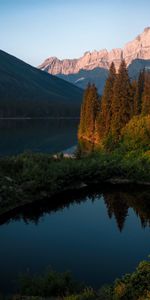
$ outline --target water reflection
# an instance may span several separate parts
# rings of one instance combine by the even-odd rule
[[[71,119],[65,120],[67,119],[58,120],[60,119],[46,119],[32,120],[0,120],[0,155],[11,155],[21,153],[25,151],[31,150],[34,152],[45,152],[52,153],[62,151],[66,149],[71,147],[77,143],[77,129],[79,120]]]
[[[101,202],[103,199],[107,209],[107,214],[110,219],[115,218],[116,224],[119,231],[123,231],[128,214],[129,207],[133,209],[136,215],[140,219],[142,228],[150,227],[150,188],[140,188],[135,186],[133,187],[121,187],[117,188],[108,185],[102,189],[100,189],[98,187],[88,188],[83,188],[79,190],[62,193],[61,195],[48,199],[44,201],[43,200],[29,205],[27,205],[21,208],[15,209],[11,212],[3,214],[0,218],[0,225],[11,222],[13,220],[17,221],[22,219],[27,224],[31,222],[37,224],[41,221],[45,214],[50,214],[54,212],[63,210],[66,207],[68,207],[74,203],[82,203],[89,199],[94,203],[98,198]]]

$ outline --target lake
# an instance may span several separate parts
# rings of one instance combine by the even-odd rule
[[[34,273],[42,273],[48,266],[57,271],[63,271],[70,270],[76,279],[97,288],[106,283],[110,283],[118,277],[125,273],[133,271],[140,261],[147,258],[150,253],[150,206],[149,201],[150,191],[143,189],[119,187],[118,189],[107,186],[102,188],[96,187],[90,190],[85,188],[72,194],[67,193],[55,198],[27,206],[22,209],[18,209],[11,213],[6,214],[0,218],[0,239],[1,243],[0,250],[0,293],[6,293],[12,291],[16,285],[16,279],[18,274],[27,272]]]
[[[63,119],[59,120],[51,119],[27,120],[23,119],[21,120],[0,120],[0,156],[12,155],[24,152],[25,151],[41,152],[46,153],[54,153],[69,149],[73,146],[77,144],[77,128],[80,120],[70,119]]]

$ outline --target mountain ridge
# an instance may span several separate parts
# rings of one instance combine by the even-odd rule
[[[65,59],[61,60],[56,57],[51,57],[46,59],[38,68],[42,70],[54,75],[61,74],[65,75],[78,73],[82,69],[88,70],[92,70],[98,67],[101,68],[109,69],[110,65],[112,61],[115,63],[117,70],[119,66],[122,59],[125,59],[128,67],[134,59],[150,59],[150,27],[146,27],[142,33],[138,35],[135,39],[125,44],[124,48],[115,48],[110,51],[104,49],[97,51],[95,50],[91,52],[89,51],[85,52],[83,56],[79,58],[71,59]]]

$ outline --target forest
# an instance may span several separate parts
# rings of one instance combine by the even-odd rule
[[[111,64],[108,77],[104,89],[103,96],[99,96],[95,85],[88,85],[85,91],[81,110],[80,123],[78,133],[79,140],[86,140],[106,151],[112,151],[119,148],[123,148],[127,151],[142,149],[147,152],[150,148],[150,73],[148,69],[143,69],[139,75],[138,80],[131,80],[129,77],[127,67],[125,61],[123,60],[120,65],[118,72],[116,72],[114,63]]]

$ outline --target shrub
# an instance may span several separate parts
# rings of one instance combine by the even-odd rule
[[[143,149],[146,150],[150,150],[150,115],[147,116],[141,116],[132,118],[130,122],[123,128],[122,133],[122,142],[127,151]]]

